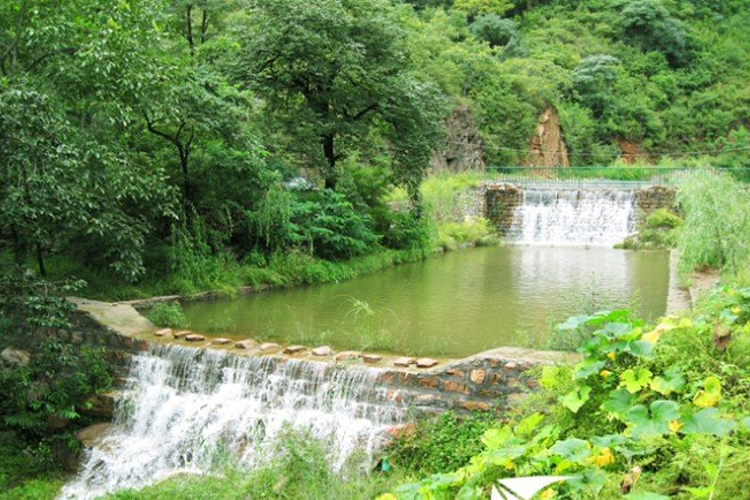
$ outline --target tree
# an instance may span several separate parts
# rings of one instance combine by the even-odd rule
[[[483,15],[470,25],[470,29],[473,35],[479,39],[487,42],[492,46],[504,46],[516,35],[518,28],[518,24],[511,19],[505,19],[498,15]]]
[[[612,88],[618,77],[618,68],[620,61],[615,57],[608,55],[597,55],[584,58],[573,72],[572,79],[573,86],[581,102],[589,107],[597,118],[601,117],[605,109],[612,101]]]
[[[514,5],[511,1],[507,0],[455,0],[454,5],[455,9],[465,12],[470,20],[472,20],[479,16],[488,15],[497,15],[501,16],[512,9],[513,9]]]
[[[677,19],[673,18],[659,0],[636,0],[638,1],[627,2],[620,13],[618,25],[622,31],[624,38],[629,42],[639,44],[644,51],[655,51],[663,53],[673,67],[678,67],[683,65],[687,62],[689,45],[682,23]]]
[[[327,188],[336,188],[339,162],[355,149],[375,127],[384,128],[395,146],[394,168],[420,176],[439,137],[438,95],[433,86],[417,78],[410,70],[409,56],[401,40],[405,36],[391,6],[384,0],[255,0],[242,57],[237,66],[238,79],[265,98],[270,109],[283,116],[284,128],[298,140],[298,147],[305,158],[322,173]]]

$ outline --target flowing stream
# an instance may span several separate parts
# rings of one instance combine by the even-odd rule
[[[622,241],[636,229],[634,191],[601,189],[577,190],[524,189],[522,203],[516,210],[509,236],[512,241],[522,244],[611,246]]]
[[[373,385],[379,371],[371,368],[336,368],[324,363],[289,360],[283,363],[271,358],[238,356],[221,351],[162,345],[135,357],[131,369],[125,398],[118,407],[114,428],[93,449],[86,451],[78,477],[63,489],[62,498],[89,499],[124,488],[138,488],[179,473],[205,473],[214,469],[228,456],[236,457],[240,464],[252,468],[266,461],[286,429],[307,430],[312,437],[328,443],[329,463],[338,470],[355,451],[363,450],[368,454],[379,445],[385,429],[402,421],[404,408],[386,398],[385,389],[379,389]]]

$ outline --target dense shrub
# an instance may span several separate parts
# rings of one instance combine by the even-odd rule
[[[188,323],[181,306],[176,302],[172,303],[168,302],[161,302],[156,304],[147,311],[146,316],[151,322],[158,326],[164,327],[181,328],[186,328]]]
[[[504,46],[516,35],[518,28],[518,24],[511,19],[507,19],[497,15],[486,15],[480,17],[470,25],[470,29],[473,35],[479,39],[487,42],[492,46]]]

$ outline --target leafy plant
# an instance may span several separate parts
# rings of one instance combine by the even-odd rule
[[[146,316],[151,322],[158,326],[164,327],[185,328],[189,325],[180,304],[176,302],[161,302],[156,304],[147,311]]]

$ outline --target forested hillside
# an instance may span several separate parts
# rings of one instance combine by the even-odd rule
[[[314,276],[290,277],[289,268],[310,269],[305,259],[344,260],[378,249],[428,248],[431,222],[423,217],[419,186],[435,155],[468,137],[484,165],[525,165],[539,118],[545,112],[555,115],[570,165],[608,165],[621,161],[644,163],[742,165],[750,143],[747,132],[750,65],[745,2],[622,0],[542,1],[473,0],[394,2],[383,0],[225,0],[41,1],[12,0],[0,5],[0,170],[0,240],[6,261],[33,267],[56,278],[76,274],[105,289],[112,283],[151,283],[147,293],[178,292],[270,281],[319,281],[328,268]],[[384,200],[399,185],[411,196],[411,213],[389,211]],[[278,251],[297,250],[303,262],[279,261]],[[476,134],[455,134],[467,121],[476,124]],[[137,295],[139,290],[118,289],[117,296]],[[273,267],[282,271],[272,276],[258,270]],[[389,256],[388,262],[416,256]]]

